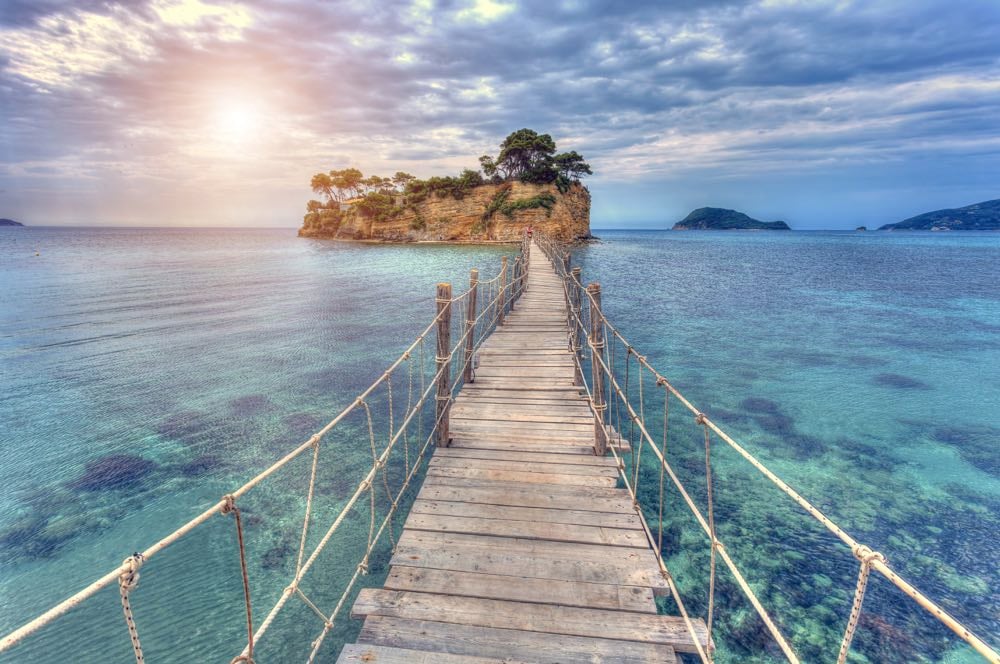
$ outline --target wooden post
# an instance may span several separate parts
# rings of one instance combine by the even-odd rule
[[[595,421],[595,440],[594,449],[595,455],[604,456],[607,451],[607,433],[604,422],[604,414],[606,407],[604,400],[604,379],[603,370],[600,360],[603,356],[604,347],[603,322],[601,316],[601,288],[597,282],[589,284],[586,291],[591,295],[590,318],[590,337],[593,345],[592,354],[592,396],[596,412]]]
[[[472,269],[470,273],[470,288],[465,325],[465,359],[463,375],[463,379],[465,383],[470,383],[474,381],[473,370],[473,354],[475,342],[475,334],[474,329],[476,317],[477,294],[478,288],[478,269]]]
[[[583,386],[582,363],[583,356],[582,351],[581,331],[582,319],[581,294],[575,283],[582,283],[580,267],[574,267],[571,272],[572,278],[569,283],[572,312],[573,311],[571,342],[576,355],[574,385]]]
[[[506,292],[508,259],[507,256],[503,256],[502,259],[500,279],[500,289],[498,297],[498,304],[499,308],[498,317],[498,325],[503,327],[505,319],[506,300],[507,296]]]
[[[437,446],[446,447],[450,443],[449,427],[450,385],[450,363],[449,359],[452,287],[449,283],[438,283],[436,293],[436,303],[438,316],[436,362],[436,368],[438,373],[436,402]]]
[[[567,252],[563,254],[563,261],[564,273],[568,274],[570,272],[571,260],[571,254]]]

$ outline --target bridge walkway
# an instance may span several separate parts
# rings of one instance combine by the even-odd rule
[[[658,615],[654,597],[668,591],[627,490],[618,487],[619,471],[613,458],[594,456],[594,416],[580,387],[574,386],[574,357],[567,347],[566,309],[562,282],[541,250],[532,245],[527,290],[505,322],[482,347],[474,382],[463,387],[451,408],[451,445],[435,449],[422,487],[407,518],[383,588],[362,590],[352,609],[352,617],[365,620],[356,643],[343,648],[338,664],[419,662],[449,664],[619,662],[679,662],[676,652],[695,652],[689,633],[680,617]],[[704,639],[704,622],[695,621]]]

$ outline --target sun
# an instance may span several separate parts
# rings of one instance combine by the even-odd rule
[[[215,118],[219,137],[234,142],[250,142],[258,136],[262,125],[262,114],[259,108],[252,103],[240,101],[231,101],[220,105],[217,110]]]

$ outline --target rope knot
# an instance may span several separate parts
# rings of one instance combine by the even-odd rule
[[[134,552],[132,555],[123,560],[122,567],[124,568],[119,575],[119,580],[120,590],[123,595],[126,595],[138,586],[140,576],[139,571],[144,561],[144,556],[138,552]]]
[[[234,512],[237,508],[235,498],[232,494],[226,494],[223,498],[224,503],[221,509],[221,513],[224,515]]]
[[[870,566],[876,560],[885,564],[886,560],[884,554],[873,550],[868,546],[861,544],[857,544],[852,547],[852,552],[855,557],[866,566]]]
[[[357,569],[361,575],[365,576],[368,574],[369,568],[367,560],[364,560],[358,564]]]
[[[707,418],[705,414],[699,412],[695,418],[696,424],[701,425],[707,425]]]
[[[662,387],[667,385],[667,383],[666,379],[662,377],[658,377],[656,380],[656,385],[660,387]]]

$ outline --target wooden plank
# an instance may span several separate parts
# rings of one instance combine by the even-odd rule
[[[398,546],[451,548],[458,547],[469,549],[501,550],[505,552],[554,560],[572,560],[591,561],[608,564],[613,562],[654,570],[655,575],[659,576],[658,564],[652,551],[647,548],[615,547],[598,544],[570,543],[522,538],[404,530],[398,541]]]
[[[542,556],[529,553],[507,551],[499,547],[493,549],[455,545],[444,548],[422,543],[399,545],[390,561],[390,565],[481,573],[539,579],[551,579],[579,583],[593,583],[609,585],[649,587],[656,595],[665,595],[669,590],[658,570],[629,561],[610,559],[606,561],[585,560],[575,558],[557,559],[551,556]],[[411,531],[416,534],[431,534],[417,531]]]
[[[473,517],[489,519],[508,519],[518,521],[530,521],[542,523],[569,524],[642,531],[641,524],[637,515],[633,512],[597,512],[582,510],[499,505],[488,503],[426,499],[421,496],[416,500],[411,508],[410,514],[428,514],[442,516]]]
[[[575,443],[560,441],[554,441],[550,443],[517,441],[508,439],[456,437],[452,439],[450,447],[457,449],[485,449],[519,451],[536,451],[548,453],[562,453],[576,455],[592,453],[593,444],[586,441],[579,441]]]
[[[648,588],[551,580],[530,579],[519,577],[399,566],[391,568],[385,583],[385,589],[425,592],[483,598],[554,604],[586,608],[598,608],[655,614],[657,611],[652,591]]]
[[[460,458],[434,455],[428,466],[436,468],[485,469],[530,472],[580,475],[595,477],[609,477],[617,479],[618,472],[616,467],[549,463],[541,464],[533,464],[518,460],[475,459],[467,458]]]
[[[617,468],[617,463],[613,457],[598,457],[591,454],[566,455],[535,452],[524,452],[489,450],[481,450],[462,448],[450,447],[446,448],[437,448],[434,453],[434,458],[449,458],[492,459],[515,461],[520,461],[532,464],[554,463],[559,464],[570,464],[608,467]]]
[[[458,486],[453,482],[443,480],[439,482],[426,482],[419,494],[418,500],[459,502],[512,507],[521,507],[592,512],[607,514],[621,514],[634,513],[631,499],[625,490],[612,497],[602,497],[597,500],[583,500],[579,494],[551,488],[541,492],[536,484],[527,489],[504,484],[498,487],[466,485]]]
[[[429,466],[427,472],[428,477],[500,481],[504,482],[535,483],[550,485],[596,486],[613,487],[617,485],[617,479],[613,477],[595,477],[583,475],[566,475],[554,473],[532,472],[470,468],[454,468]]]
[[[529,663],[504,657],[498,658],[450,654],[367,644],[346,644],[337,660],[337,664],[529,664]]]
[[[373,589],[361,589],[351,613],[352,617],[366,617],[372,615],[423,621],[434,621],[474,626],[521,630],[556,635],[579,636],[668,645],[680,652],[696,652],[695,637],[704,649],[708,646],[707,631],[703,624],[695,623],[696,637],[690,634],[683,620],[679,617],[634,613],[624,619],[617,611],[479,598],[442,595],[429,593]]]
[[[405,524],[405,529],[432,532],[482,535],[512,537],[529,540],[538,540],[637,548],[646,549],[649,545],[643,531],[557,523],[474,517],[463,517],[452,515],[443,516],[411,512]]]
[[[614,498],[630,499],[628,492],[624,489],[572,484],[555,484],[547,485],[536,482],[524,482],[504,479],[504,480],[484,478],[454,477],[438,475],[428,475],[425,479],[425,485],[448,485],[456,487],[477,487],[504,490],[512,490],[519,489],[533,491],[540,494],[548,493],[574,497],[581,501],[593,501],[597,502]]]
[[[363,643],[463,655],[521,659],[537,664],[595,664],[603,662],[622,664],[658,664],[673,661],[674,650],[669,646],[603,639],[563,636],[555,639],[551,635],[533,632],[468,626],[430,621],[418,621],[377,616],[371,616],[365,620],[358,641]]]

